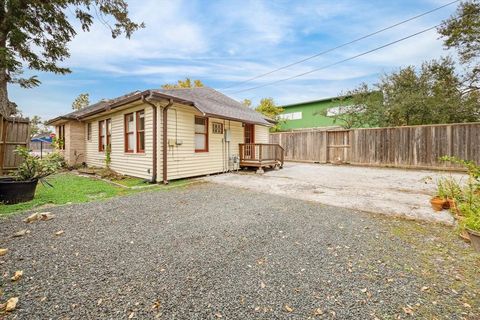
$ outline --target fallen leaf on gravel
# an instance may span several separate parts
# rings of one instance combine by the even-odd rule
[[[40,213],[41,220],[46,221],[50,220],[54,218],[54,215],[49,212],[44,212]]]
[[[64,230],[62,230],[55,232],[56,237],[57,236],[61,236],[60,235],[64,234]]]
[[[41,302],[42,302],[46,301],[47,297],[45,296],[41,298],[40,301]]]
[[[395,280],[391,278],[390,278],[386,280],[388,281],[386,282],[392,282]]]
[[[215,316],[218,318],[222,318],[222,315],[219,313],[215,313]]]
[[[407,306],[408,307],[403,307],[403,311],[406,313],[404,314],[413,315],[413,309],[412,311],[411,307]]]
[[[421,289],[422,292],[427,291],[430,289],[428,286],[423,286]]]
[[[38,212],[36,213],[35,213],[31,215],[22,221],[24,221],[26,223],[31,223],[40,219],[40,216]]]
[[[14,276],[11,277],[11,280],[14,281],[18,281],[23,275],[23,271],[19,270],[14,273]]]
[[[161,304],[159,300],[158,300],[154,302],[152,306],[152,309],[159,309],[161,308]]]
[[[290,305],[285,305],[284,308],[285,311],[288,312],[293,312],[294,310],[295,309],[289,306]]]
[[[463,306],[467,308],[471,308],[471,305],[467,303],[464,303]]]
[[[314,316],[319,316],[323,314],[323,310],[320,308],[316,308],[314,311]]]
[[[16,309],[16,306],[18,302],[18,297],[13,297],[9,299],[8,300],[5,307],[5,311],[10,312]]]
[[[265,283],[262,281],[260,285],[262,289],[266,287]]]
[[[20,237],[23,236],[28,233],[29,233],[29,230],[25,229],[24,229],[22,230],[21,230],[17,232],[12,236],[16,237]]]
[[[103,301],[104,300],[100,299],[97,301],[97,305],[100,305]]]
[[[7,254],[8,250],[9,249],[4,248],[0,248],[0,256],[3,256]]]
[[[135,315],[134,311],[133,313],[132,311],[129,315],[128,319],[132,319]]]

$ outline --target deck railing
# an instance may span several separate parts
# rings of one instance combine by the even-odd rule
[[[260,163],[258,164],[266,163],[264,164],[276,162],[281,166],[283,166],[284,160],[284,149],[278,144],[252,143],[245,144],[239,144],[240,164],[245,163]]]

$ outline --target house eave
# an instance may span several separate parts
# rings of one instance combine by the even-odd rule
[[[265,126],[272,126],[271,124],[267,123],[263,123],[258,121],[254,121],[242,119],[241,118],[229,117],[216,114],[209,113],[205,113],[205,116],[208,117],[216,118],[221,119],[235,121],[249,124],[253,124]]]
[[[54,126],[59,125],[71,120],[76,120],[76,118],[67,117],[63,116],[60,116],[49,120],[45,122],[45,125],[50,126]]]

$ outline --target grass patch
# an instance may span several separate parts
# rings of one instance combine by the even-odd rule
[[[126,177],[123,179],[115,180],[111,180],[114,182],[123,185],[127,187],[137,187],[148,186],[148,183],[144,180],[146,179],[131,177]]]
[[[128,190],[97,179],[80,176],[68,173],[62,173],[47,178],[48,182],[53,185],[53,188],[39,182],[36,191],[35,197],[32,201],[11,205],[6,205],[0,204],[0,215],[3,215],[19,211],[29,210],[50,205],[60,205],[70,203],[81,203],[126,194]]]
[[[174,188],[183,188],[191,184],[191,180],[185,179],[173,181],[166,185],[158,185],[147,188],[128,189],[91,177],[86,177],[67,172],[54,175],[47,178],[48,182],[53,185],[53,188],[39,183],[37,187],[35,197],[32,201],[11,205],[0,204],[0,216],[6,216],[6,215],[27,210],[41,210],[51,206],[96,201],[113,197],[143,192],[168,190]],[[143,182],[144,179],[129,177],[125,179],[114,181],[128,187],[141,186],[147,186],[148,184]]]
[[[426,285],[431,288],[422,294],[423,303],[415,308],[415,314],[418,318],[427,319],[440,319],[442,314],[440,310],[454,314],[466,314],[465,319],[470,319],[470,315],[480,310],[480,291],[478,275],[480,271],[480,255],[462,241],[452,228],[440,225],[412,222],[400,222],[391,227],[392,234],[400,238],[415,257],[413,265],[408,267],[405,271],[415,275],[424,282],[418,286]],[[385,261],[391,260],[387,255]],[[467,308],[464,303],[469,304]]]

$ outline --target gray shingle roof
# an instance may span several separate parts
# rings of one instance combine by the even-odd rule
[[[247,107],[225,95],[209,87],[201,87],[199,88],[164,89],[158,89],[153,91],[165,94],[179,98],[191,101],[194,103],[195,107],[205,114],[223,117],[233,119],[237,119],[249,122],[266,125],[272,125],[266,121],[264,116],[257,112]]]
[[[84,117],[105,111],[113,105],[138,95],[138,100],[143,95],[155,94],[156,93],[161,94],[163,98],[171,98],[181,103],[187,103],[193,105],[200,111],[209,116],[216,116],[220,118],[224,118],[271,126],[264,116],[221,93],[209,87],[203,87],[199,88],[165,89],[156,89],[148,90],[143,92],[135,91],[113,99],[107,100],[103,100],[80,110],[69,113],[46,122],[52,123],[59,119],[81,119]]]
[[[135,94],[137,94],[141,92],[139,91],[134,91],[116,98],[112,99],[105,99],[88,106],[79,110],[77,110],[62,116],[62,118],[75,119],[79,119],[88,114],[94,113],[97,111],[102,112],[100,111],[104,111],[106,107],[110,106],[112,104],[127,98]]]

